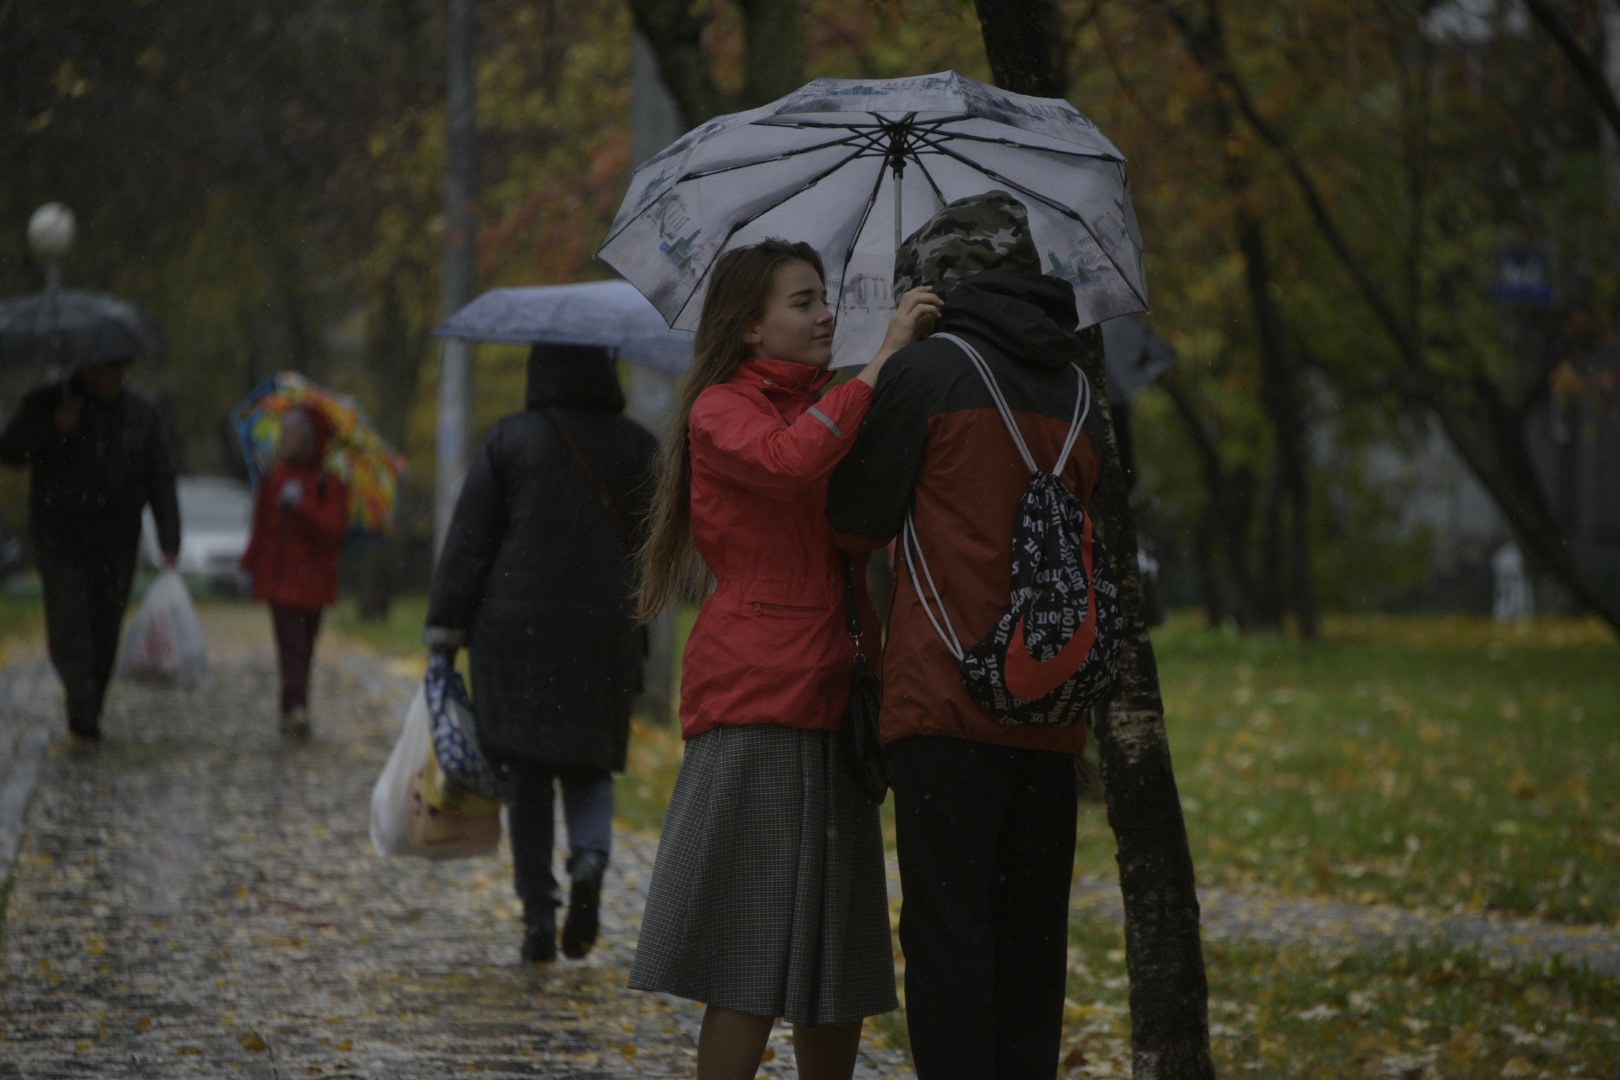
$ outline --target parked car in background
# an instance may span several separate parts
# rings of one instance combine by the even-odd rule
[[[253,492],[247,483],[226,477],[184,476],[176,481],[182,537],[177,567],[184,576],[202,581],[215,590],[229,595],[246,596],[250,583],[238,566],[248,544],[253,512]],[[162,565],[154,521],[149,507],[144,516],[141,549],[144,557],[153,567]]]

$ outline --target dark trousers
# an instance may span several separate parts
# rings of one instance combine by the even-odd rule
[[[271,612],[277,649],[281,685],[280,710],[284,714],[295,708],[307,708],[311,664],[322,613],[321,609],[297,610],[271,605]]]
[[[570,854],[567,864],[570,870],[584,851],[610,852],[614,798],[610,771],[510,760],[506,767],[509,788],[508,819],[513,856],[515,889],[526,909],[538,916],[555,906],[561,898],[552,868],[554,837],[554,782],[561,783]]]
[[[135,544],[110,545],[106,551],[75,554],[46,551],[42,543],[38,562],[42,581],[49,657],[64,687],[69,729],[86,734],[97,733],[102,707],[118,651],[123,616],[128,603],[135,564]]]
[[[1076,826],[1076,780],[1073,755],[993,746],[950,738],[917,736],[889,746],[903,903],[899,934],[906,961],[905,986],[908,1025],[918,1080],[1052,1080],[1058,1067],[1065,993],[1069,903]]]

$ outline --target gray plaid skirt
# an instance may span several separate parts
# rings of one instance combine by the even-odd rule
[[[845,1023],[897,1008],[879,810],[858,790],[832,733],[764,724],[720,727],[689,740],[663,829],[629,983],[632,988],[663,992],[736,1011],[812,1026]]]

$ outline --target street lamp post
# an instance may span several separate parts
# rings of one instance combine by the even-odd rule
[[[52,326],[58,325],[57,300],[61,277],[60,261],[71,248],[76,233],[76,221],[73,212],[64,204],[52,202],[42,205],[31,215],[27,230],[27,236],[31,249],[45,265],[45,297],[42,312]],[[52,357],[53,361],[60,361],[60,339],[58,334],[51,349],[58,354]]]
[[[70,250],[75,236],[76,223],[74,213],[62,203],[43,204],[31,216],[26,232],[31,249],[45,264],[47,294],[53,298],[60,285],[60,259]]]
[[[475,297],[477,284],[477,222],[475,208],[478,174],[475,52],[476,0],[449,0],[447,7],[446,176],[444,203],[445,225],[441,298],[442,318],[448,319]],[[439,389],[434,539],[434,558],[441,552],[467,467],[469,432],[472,420],[473,345],[468,341],[447,337],[443,343]]]

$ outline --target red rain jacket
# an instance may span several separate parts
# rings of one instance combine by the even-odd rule
[[[300,463],[280,460],[258,487],[250,542],[241,562],[242,569],[253,576],[253,599],[292,610],[313,610],[334,604],[338,595],[338,558],[349,520],[347,485],[322,466],[326,446],[333,433],[330,423],[321,413],[310,410],[315,432],[315,451]],[[302,493],[295,503],[283,506],[279,496],[287,483],[296,479],[302,483]]]
[[[681,687],[681,730],[686,739],[720,726],[771,723],[806,729],[838,729],[848,700],[854,653],[847,627],[841,563],[825,513],[828,476],[849,450],[872,403],[872,388],[855,379],[816,397],[832,376],[828,371],[788,361],[746,359],[726,382],[707,388],[694,403],[689,424],[691,519],[696,548],[717,577],[716,589],[704,602],[686,646]],[[854,560],[869,664],[880,654],[878,621],[865,589],[865,558]]]

